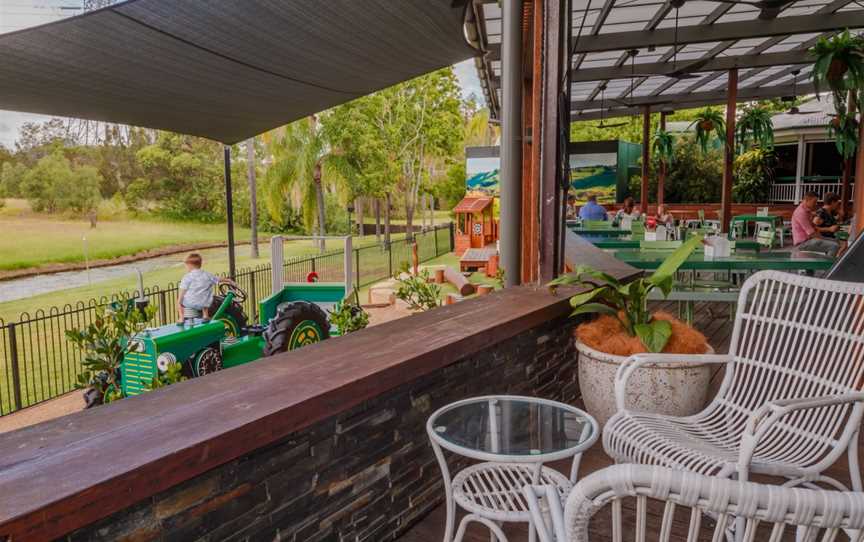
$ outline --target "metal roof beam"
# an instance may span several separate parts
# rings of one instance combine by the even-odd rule
[[[864,9],[816,16],[811,15],[782,17],[770,21],[756,20],[678,27],[678,44],[705,43],[709,42],[790,35],[805,33],[825,32],[851,28],[864,27]],[[650,31],[634,31],[602,34],[582,37],[575,49],[575,53],[587,53],[671,45],[675,44],[675,28],[663,28]]]
[[[747,54],[738,56],[716,57],[706,61],[701,59],[689,61],[679,61],[677,68],[670,61],[650,63],[636,64],[636,70],[637,76],[665,76],[673,72],[684,70],[690,65],[698,66],[694,73],[702,72],[723,71],[734,68],[751,68],[812,63],[812,58],[808,55],[807,50],[793,50],[787,52],[763,54]],[[629,79],[631,75],[631,69],[628,65],[619,67],[587,68],[576,71],[571,78],[571,82],[586,82],[599,80],[620,79]]]
[[[645,105],[661,105],[670,104],[677,109],[692,107],[687,103],[712,104],[724,104],[726,99],[726,88],[703,92],[681,93],[662,95],[638,96],[628,101],[626,106],[606,108],[606,116],[625,115],[630,113],[618,111],[630,110],[639,111],[639,107]],[[814,92],[812,84],[798,84],[794,86],[789,84],[771,86],[742,88],[738,92],[738,101],[747,101],[765,98],[791,96],[794,88],[798,95],[810,94]],[[571,109],[576,110],[592,110],[601,108],[601,101],[573,101]]]

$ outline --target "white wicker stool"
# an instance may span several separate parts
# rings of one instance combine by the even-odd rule
[[[468,524],[478,521],[488,527],[502,542],[507,540],[502,531],[493,527],[502,522],[520,522],[529,523],[530,540],[534,540],[534,533],[529,506],[523,491],[523,487],[536,484],[535,480],[540,480],[539,484],[557,488],[559,495],[563,500],[573,487],[568,477],[553,469],[536,464],[516,463],[499,463],[485,462],[470,466],[458,473],[453,480],[453,497],[455,502],[469,513],[461,521],[453,542],[461,542]]]

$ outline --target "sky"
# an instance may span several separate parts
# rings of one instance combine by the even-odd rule
[[[42,24],[81,13],[83,0],[0,0],[0,34]],[[51,118],[46,116],[0,110],[0,145],[13,149],[20,127],[26,122],[40,122]],[[473,93],[481,102],[483,96],[482,89],[472,60],[468,60],[453,66],[461,88],[463,97],[468,97]]]

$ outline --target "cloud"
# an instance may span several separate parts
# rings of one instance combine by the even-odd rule
[[[463,98],[467,98],[473,93],[477,98],[481,106],[485,104],[485,100],[483,92],[473,59],[468,59],[453,66],[455,74],[459,82],[461,89]]]

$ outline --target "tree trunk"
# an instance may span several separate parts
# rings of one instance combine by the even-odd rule
[[[375,225],[376,244],[381,245],[381,211],[380,207],[381,199],[376,197],[374,201]]]
[[[429,220],[430,228],[434,230],[435,226],[435,219],[434,215],[435,207],[435,196],[430,194],[429,199]]]
[[[413,220],[415,208],[415,203],[413,202],[410,194],[406,194],[405,202],[406,206],[406,239],[410,240],[413,239]]]
[[[360,197],[355,198],[355,204],[357,228],[357,236],[363,236],[364,234],[363,228],[364,222],[364,198]]]
[[[385,239],[384,241],[385,247],[390,248],[391,236],[390,220],[391,216],[391,196],[389,192],[386,194],[385,205],[385,230],[384,235]]]
[[[258,234],[257,225],[257,207],[256,174],[255,151],[255,141],[254,137],[247,140],[247,172],[250,196],[250,209],[251,249],[250,254],[251,258],[255,259],[259,258]]]
[[[325,236],[326,224],[325,208],[324,195],[321,176],[322,174],[321,162],[315,164],[314,177],[314,181],[316,193],[316,201],[318,209],[318,234],[321,238],[319,241],[319,248],[322,253],[326,250],[326,241],[323,237]]]

